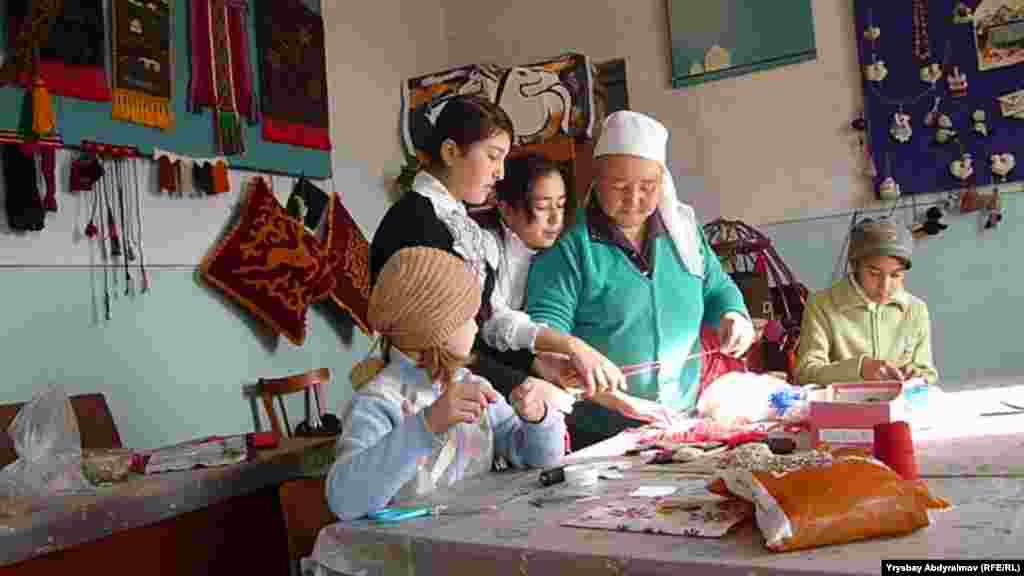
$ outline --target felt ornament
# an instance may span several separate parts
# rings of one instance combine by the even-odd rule
[[[305,208],[303,219],[306,227],[311,230],[317,229],[330,199],[329,195],[303,176],[294,184],[292,195],[300,197]]]
[[[212,167],[209,161],[195,162],[193,174],[194,187],[204,193],[208,195],[214,194],[213,176]]]
[[[240,220],[203,260],[200,268],[201,278],[219,289],[239,305],[297,346],[304,344],[307,328],[307,312],[310,305],[327,297],[334,287],[336,268],[341,260],[341,254],[328,248],[299,222],[289,216],[262,178],[254,178],[249,185],[245,206]]]
[[[5,206],[9,227],[16,231],[41,231],[45,224],[45,208],[39,194],[36,166],[32,156],[26,155],[19,145],[6,143],[3,147],[3,169],[6,187],[5,194]]]
[[[943,73],[941,65],[937,63],[932,63],[929,65],[921,68],[920,73],[920,77],[923,82],[930,84],[934,86],[939,79],[941,79]]]
[[[864,29],[863,35],[864,39],[870,42],[873,42],[879,39],[881,34],[881,29],[877,26],[869,26]]]
[[[979,196],[976,190],[972,186],[969,189],[964,191],[961,195],[959,209],[960,213],[964,214],[973,212],[979,210]]]
[[[963,2],[959,2],[955,8],[952,17],[953,24],[967,24],[973,22],[973,10]]]
[[[158,184],[161,192],[180,197],[189,197],[196,196],[196,190],[194,172],[194,166],[195,160],[191,157],[178,154],[157,148],[153,149],[153,157],[156,161],[158,166]]]
[[[227,163],[221,159],[212,163],[210,171],[212,194],[222,194],[230,191],[230,183],[228,175]]]
[[[169,156],[163,155],[157,159],[158,169],[158,180],[160,190],[169,194],[173,194],[179,191],[179,186],[180,164],[177,162],[173,162]]]
[[[894,114],[893,118],[893,122],[890,128],[890,134],[894,140],[903,143],[909,142],[912,136],[912,128],[910,122],[910,116],[901,111]]]
[[[915,226],[912,230],[913,237],[918,239],[927,236],[933,236],[937,235],[949,227],[940,221],[944,215],[941,209],[937,206],[933,206],[927,210],[925,215],[926,221]]]
[[[994,229],[1002,220],[1003,216],[1001,208],[1001,197],[998,187],[996,187],[989,202],[989,213],[984,226],[985,229]]]
[[[1015,166],[1015,158],[1013,154],[1009,153],[1003,153],[1001,154],[993,154],[990,158],[991,166],[991,170],[997,183],[993,190],[992,197],[989,204],[989,214],[985,226],[986,229],[995,228],[1001,221],[1003,217],[1001,206],[1001,199],[1000,195],[999,184],[1005,183],[1008,176]]]
[[[874,82],[881,82],[887,77],[888,71],[884,61],[879,60],[869,65],[865,66],[864,72],[867,79]]]
[[[973,127],[974,131],[981,136],[988,136],[989,134],[988,127],[986,123],[986,111],[979,109],[972,112]]]
[[[947,81],[950,93],[952,97],[957,98],[963,97],[967,95],[968,83],[966,75],[960,70],[958,66],[954,66],[951,74],[947,77]]]
[[[994,154],[990,157],[991,167],[993,174],[999,177],[1000,181],[1004,181],[1008,175],[1015,167],[1015,155],[1008,153],[1001,154]]]
[[[941,101],[941,97],[936,97],[932,107],[929,111],[925,116],[923,122],[925,126],[929,127],[933,127],[937,123],[939,115],[939,108]]]
[[[892,176],[884,178],[880,184],[878,190],[879,198],[883,200],[895,200],[899,198],[901,194],[901,189]]]
[[[1006,94],[997,98],[1000,104],[1000,111],[1004,117],[1009,118],[1024,119],[1024,90],[1019,90],[1015,92]]]
[[[940,114],[935,122],[938,126],[935,135],[935,142],[941,145],[956,140],[958,133],[952,126],[953,126],[951,118],[945,114]]]
[[[95,156],[85,154],[73,160],[70,168],[69,189],[72,192],[90,191],[104,174],[104,170],[101,164]]]
[[[962,181],[966,180],[974,174],[973,160],[970,153],[964,153],[959,159],[955,160],[950,163],[950,172],[957,178]]]

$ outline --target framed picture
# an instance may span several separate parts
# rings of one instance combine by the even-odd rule
[[[975,10],[973,20],[975,42],[978,61],[978,70],[982,71],[1015,65],[1024,61],[1024,3],[1020,0],[984,0]]]
[[[713,2],[696,2],[689,0],[667,0],[671,45],[672,87],[677,88],[815,59],[816,51],[811,0],[790,0],[771,2],[760,0],[717,0]]]

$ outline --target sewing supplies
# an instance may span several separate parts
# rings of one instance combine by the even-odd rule
[[[623,375],[628,377],[655,371],[659,370],[662,364],[662,361],[649,361],[623,366],[621,368]],[[692,354],[683,359],[683,363],[700,358],[720,353],[720,349],[712,349]]]
[[[545,470],[540,473],[539,481],[542,486],[549,486],[560,483],[565,481],[564,466],[560,466],[558,467]]]
[[[873,453],[876,459],[882,462],[906,480],[917,480],[917,460],[914,455],[914,442],[910,434],[910,425],[902,421],[897,422],[883,422],[875,425]]]
[[[586,465],[569,465],[564,468],[563,472],[566,484],[573,488],[584,488],[591,487],[597,484],[599,479],[599,469],[595,467]]]
[[[469,515],[497,511],[497,507],[492,505],[476,507],[460,508],[454,508],[447,505],[431,505],[427,506],[395,507],[388,507],[369,513],[367,519],[379,523],[396,523],[422,517],[448,515]]]

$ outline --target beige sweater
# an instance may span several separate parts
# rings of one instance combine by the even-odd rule
[[[808,302],[803,316],[798,353],[797,377],[801,384],[815,383],[825,385],[838,382],[853,382],[862,380],[861,367],[863,359],[868,357],[886,361],[900,368],[910,366],[915,376],[920,376],[933,385],[938,379],[931,352],[929,313],[925,302],[902,290],[888,304],[880,305],[869,300],[853,280],[847,277],[830,288],[815,294]]]

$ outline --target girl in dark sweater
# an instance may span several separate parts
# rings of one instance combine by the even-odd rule
[[[429,166],[417,174],[409,191],[387,211],[371,242],[370,253],[371,283],[375,283],[377,275],[389,257],[404,247],[427,246],[444,250],[459,256],[468,264],[480,281],[483,292],[483,303],[477,319],[483,333],[489,320],[501,315],[508,306],[504,299],[493,296],[501,252],[494,238],[469,217],[466,206],[483,204],[504,175],[504,162],[510,148],[514,131],[511,120],[499,106],[480,98],[463,96],[448,101],[438,116],[426,151],[430,158]],[[554,397],[559,391],[552,383],[530,376],[536,358],[530,349],[501,351],[494,349],[478,337],[475,348],[475,362],[471,370],[489,380],[495,388],[513,401],[528,394],[541,394]],[[618,370],[600,354],[586,345],[571,359],[589,391],[617,384],[613,376]]]

